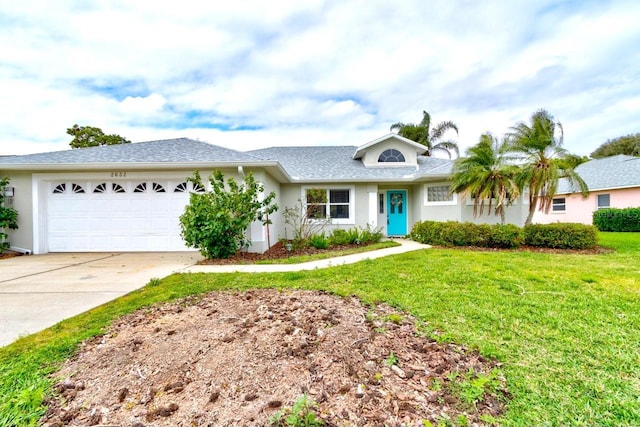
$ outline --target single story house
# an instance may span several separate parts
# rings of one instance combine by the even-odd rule
[[[168,251],[187,250],[180,236],[179,217],[188,201],[190,192],[205,190],[194,186],[187,180],[197,169],[205,179],[214,169],[238,179],[250,171],[268,192],[275,191],[280,209],[272,216],[269,230],[256,221],[250,228],[251,251],[262,252],[288,234],[282,215],[283,208],[309,203],[306,196],[309,189],[326,191],[322,209],[331,219],[331,227],[349,228],[371,226],[380,228],[386,236],[403,236],[409,233],[414,223],[421,220],[499,222],[499,217],[492,214],[474,218],[472,202],[449,192],[449,177],[453,161],[445,159],[423,156],[426,147],[392,133],[360,146],[275,147],[242,152],[190,139],[182,138],[24,155],[0,157],[0,176],[9,176],[14,195],[7,199],[19,213],[19,229],[9,232],[13,249],[33,253],[88,251],[104,252],[119,251]],[[526,197],[521,197],[507,212],[507,222],[523,225],[528,209]]]
[[[591,160],[578,166],[575,170],[582,178],[588,186],[589,194],[587,198],[583,198],[580,192],[576,192],[565,179],[560,180],[551,210],[547,214],[537,211],[534,216],[533,221],[537,223],[570,222],[592,224],[593,212],[603,208],[617,208],[640,207],[640,158],[626,155],[617,155],[604,158]]]

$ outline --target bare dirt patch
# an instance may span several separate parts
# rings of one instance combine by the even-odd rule
[[[246,292],[218,292],[140,310],[118,320],[105,335],[84,343],[76,357],[66,363],[56,377],[65,379],[57,384],[58,397],[51,399],[47,413],[42,421],[45,426],[81,425],[154,426],[266,426],[277,411],[289,408],[304,393],[318,404],[314,413],[329,426],[423,426],[423,419],[436,424],[440,420],[466,418],[468,422],[482,425],[481,416],[499,416],[506,393],[502,378],[493,393],[484,393],[474,402],[465,401],[455,390],[454,383],[467,373],[490,374],[497,364],[457,345],[441,344],[416,334],[414,319],[387,306],[365,307],[355,298],[343,298],[321,292],[299,291],[253,290]]]

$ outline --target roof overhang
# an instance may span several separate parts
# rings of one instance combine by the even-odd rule
[[[146,170],[163,171],[188,170],[199,170],[229,168],[236,168],[241,165],[244,168],[262,168],[268,171],[274,178],[280,182],[292,182],[293,180],[284,169],[279,162],[275,161],[237,162],[231,162],[228,161],[224,162],[109,162],[81,163],[36,163],[4,164],[0,163],[0,170],[5,171],[27,171],[40,172],[44,171],[57,172],[64,172],[118,170],[142,171]]]

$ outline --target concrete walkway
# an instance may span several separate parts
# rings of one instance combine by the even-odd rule
[[[202,258],[197,252],[117,253],[63,253],[23,256],[0,260],[0,347],[7,345],[20,337],[42,330],[66,319],[108,302],[142,287],[153,278],[162,278],[173,273],[189,272],[210,273],[302,271],[353,263],[366,259],[373,259],[395,254],[427,248],[429,246],[398,238],[400,246],[299,264],[241,265],[196,265]]]
[[[238,265],[196,265],[188,267],[184,270],[185,272],[212,273],[251,272],[282,272],[311,270],[328,267],[355,263],[367,259],[374,259],[391,255],[429,248],[431,246],[405,239],[393,239],[401,245],[372,251],[320,260],[296,264],[260,264]]]

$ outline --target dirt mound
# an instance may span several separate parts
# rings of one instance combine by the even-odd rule
[[[218,292],[140,310],[117,321],[106,335],[83,344],[77,356],[68,361],[56,377],[66,379],[55,386],[61,396],[52,400],[42,422],[47,426],[80,425],[157,426],[267,426],[276,413],[288,410],[303,395],[317,403],[313,411],[328,426],[426,425],[447,419],[482,424],[481,416],[498,416],[502,407],[497,395],[503,395],[504,382],[492,374],[495,363],[455,345],[438,343],[416,335],[414,320],[386,306],[365,307],[355,298],[342,298],[320,292],[256,290],[242,293]],[[472,396],[467,389],[476,381],[492,377],[494,384],[484,390],[486,383],[476,384],[476,394]]]

